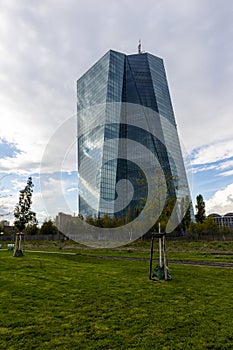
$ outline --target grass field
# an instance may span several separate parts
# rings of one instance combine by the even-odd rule
[[[0,251],[0,349],[14,350],[29,349],[78,349],[108,350],[119,349],[178,350],[233,349],[233,321],[232,312],[233,290],[233,269],[175,265],[170,268],[173,280],[169,282],[152,282],[148,280],[148,261],[125,261],[109,259],[107,260],[92,258],[82,255],[67,255],[31,253],[27,252],[23,258],[13,258],[10,251]]]
[[[167,251],[169,260],[185,260],[208,261],[218,262],[219,260],[223,262],[233,262],[233,241],[167,241]],[[133,242],[129,245],[123,246],[113,249],[92,249],[81,245],[72,241],[58,242],[60,241],[29,241],[27,239],[25,245],[27,249],[37,250],[40,249],[51,251],[68,251],[83,255],[103,255],[124,257],[149,258],[150,254],[151,242],[140,240]],[[154,248],[154,258],[158,260],[158,243],[155,239]]]

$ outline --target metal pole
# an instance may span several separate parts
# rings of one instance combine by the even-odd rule
[[[161,268],[162,266],[162,240],[160,236],[159,238],[159,264]],[[160,223],[159,224],[159,234],[161,234],[161,230]]]
[[[163,236],[163,249],[164,265],[164,275],[166,282],[168,278],[167,270],[167,266],[166,251],[166,246],[165,233]]]
[[[21,231],[19,234],[19,240],[18,249],[21,250],[21,238],[22,240]]]
[[[152,278],[152,268],[153,254],[153,249],[154,239],[154,235],[152,234],[151,248],[150,257],[150,263],[149,276],[150,281]]]
[[[14,255],[18,249],[18,240],[19,238],[17,233],[16,232],[15,239],[14,251]]]

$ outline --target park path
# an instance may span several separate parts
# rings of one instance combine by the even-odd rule
[[[26,252],[33,253],[38,253],[55,254],[79,256],[81,256],[89,258],[110,259],[120,260],[139,261],[148,261],[149,263],[149,258],[131,257],[117,256],[99,255],[89,254],[85,254],[70,252],[51,252],[39,250],[26,250]],[[186,265],[201,266],[214,267],[233,268],[233,263],[227,262],[212,262],[204,261],[184,260],[174,260],[172,259],[167,261],[170,264],[179,264]],[[154,263],[158,259],[153,259]]]

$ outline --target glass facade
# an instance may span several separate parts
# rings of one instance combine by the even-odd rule
[[[84,216],[91,215],[102,216],[106,213],[124,218],[129,209],[132,217],[134,209],[143,210],[144,202],[148,191],[144,172],[137,164],[137,160],[147,155],[142,152],[135,152],[135,162],[127,159],[127,149],[121,140],[125,139],[140,143],[153,154],[158,161],[163,171],[167,184],[167,197],[178,197],[177,187],[182,193],[182,188],[188,189],[188,185],[179,140],[164,67],[162,59],[147,53],[127,55],[110,50],[77,81],[78,142],[79,195],[79,213]],[[144,122],[147,123],[147,110],[153,110],[155,121],[158,137],[138,126],[128,122],[127,109],[128,104],[146,108],[139,118],[144,118]],[[116,201],[118,197],[117,183],[124,179],[129,179],[134,190],[129,204],[116,206]],[[124,188],[126,192],[131,192],[129,184],[126,184]],[[148,157],[148,168],[155,168]]]

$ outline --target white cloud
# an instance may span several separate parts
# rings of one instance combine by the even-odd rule
[[[76,187],[70,188],[67,189],[67,192],[77,192],[78,188],[77,185]]]
[[[14,139],[24,151],[30,145],[32,153],[36,152],[35,138],[40,142],[40,146],[44,145],[54,129],[64,119],[75,113],[76,100],[75,83],[76,79],[110,48],[130,53],[136,51],[137,41],[141,36],[143,49],[163,57],[165,61],[178,123],[182,138],[189,149],[205,143],[232,136],[233,130],[231,121],[232,66],[231,41],[229,37],[232,24],[229,14],[232,7],[230,2],[226,2],[225,6],[213,6],[211,1],[191,0],[180,5],[180,1],[151,1],[135,5],[133,1],[122,0],[118,2],[102,1],[98,6],[89,1],[70,1],[50,2],[45,3],[35,2],[26,5],[12,1],[5,3],[1,10],[1,52],[0,61],[3,78],[1,83],[3,114],[5,121],[1,133]],[[143,19],[143,28],[138,26],[138,19]],[[221,68],[217,69],[221,57]],[[39,151],[35,160],[40,157]]]
[[[221,215],[225,214],[228,212],[233,212],[233,183],[222,189],[217,191],[213,196],[213,197],[206,201],[206,208],[207,214],[213,213],[217,213]]]
[[[216,169],[216,165],[205,165],[197,167],[192,167],[191,171],[192,171],[193,174],[202,172],[211,170]]]
[[[211,163],[224,160],[225,159],[231,158],[233,155],[233,144],[232,139],[228,140],[224,140],[207,145],[204,146],[199,149],[195,152],[194,151],[192,162],[194,165],[197,164],[202,164]],[[225,166],[229,166],[227,165],[231,163],[225,163]]]
[[[221,176],[227,177],[228,176],[232,176],[233,174],[233,170],[229,170],[229,171],[219,173],[218,175]]]
[[[233,168],[233,159],[227,161],[225,161],[218,165],[218,170],[222,170],[230,168]]]
[[[61,174],[58,173],[54,174],[49,174],[49,176],[43,175],[40,180],[41,190],[41,197],[47,212],[49,216],[55,216],[59,212],[72,213],[77,211],[77,192],[73,191],[68,191],[72,185],[72,188],[76,184],[65,177],[61,178]]]

